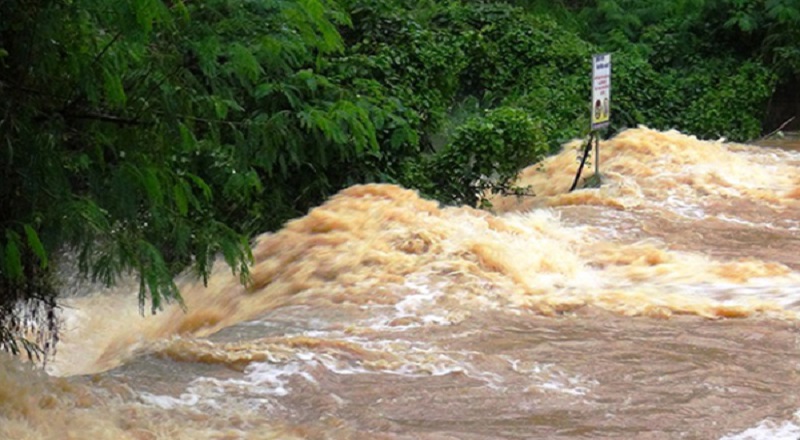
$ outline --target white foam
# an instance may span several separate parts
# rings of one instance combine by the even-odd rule
[[[752,222],[724,214],[721,214],[714,216],[719,220],[730,223],[738,224],[755,228],[773,229],[780,230],[793,231],[800,230],[800,227],[796,226],[780,226],[773,223],[761,222]]]
[[[437,302],[444,294],[444,282],[432,283],[426,275],[420,274],[406,280],[402,287],[411,291],[394,305],[387,308],[387,315],[369,319],[362,324],[375,330],[384,330],[403,331],[427,325],[439,325],[444,326],[453,324],[452,320],[448,315],[448,311],[441,307],[437,307]],[[409,322],[401,325],[397,325],[397,319],[410,318]]]
[[[706,213],[699,205],[691,204],[683,197],[674,195],[670,195],[663,203],[668,206],[675,213],[683,217],[690,219],[702,219],[706,217]],[[655,202],[655,206],[660,208],[662,202]]]
[[[800,298],[800,282],[798,282],[796,273],[792,273],[788,278],[780,280],[773,278],[753,278],[744,285],[728,283],[671,284],[667,286],[674,291],[687,293],[691,296],[711,298],[724,305],[739,306],[745,306],[755,301],[769,301],[779,305],[784,308],[789,309],[795,308]]]
[[[366,374],[371,372],[366,369],[357,362],[353,363],[340,359],[338,359],[328,354],[323,354],[319,355],[311,352],[304,353],[304,357],[307,363],[312,366],[321,365],[331,372],[342,375]]]
[[[289,394],[288,382],[290,377],[297,375],[312,383],[317,383],[312,374],[302,370],[304,363],[298,362],[291,362],[284,364],[277,364],[269,362],[257,362],[249,365],[245,371],[244,377],[240,379],[221,379],[206,377],[199,377],[191,382],[184,393],[177,397],[166,395],[157,395],[145,392],[138,394],[143,403],[165,409],[172,409],[178,407],[194,407],[198,409],[219,408],[224,405],[218,401],[227,401],[242,402],[255,409],[272,407],[274,403],[270,398],[281,397]]]
[[[597,385],[597,381],[585,378],[578,375],[570,375],[558,369],[552,364],[547,364],[533,363],[532,365],[522,366],[519,360],[504,357],[511,365],[512,370],[517,373],[525,376],[535,381],[534,387],[538,389],[550,391],[576,396],[584,396],[589,393],[593,385]]]
[[[800,427],[795,423],[800,415],[800,410],[794,416],[794,420],[790,421],[784,421],[779,423],[771,420],[763,420],[757,425],[737,434],[730,434],[723,437],[719,440],[797,440],[800,436]]]
[[[255,394],[264,395],[284,396],[289,394],[289,390],[286,387],[289,376],[298,375],[315,384],[316,380],[307,372],[301,370],[302,364],[291,362],[284,365],[278,365],[267,362],[251,363],[245,371],[246,373],[244,380],[227,380],[228,383],[250,387],[255,387],[253,390]]]
[[[481,370],[469,361],[469,357],[479,353],[466,351],[442,353],[436,348],[420,341],[412,341],[400,339],[389,339],[371,340],[361,337],[341,334],[336,340],[358,344],[367,350],[379,353],[392,353],[395,360],[384,365],[377,364],[367,365],[361,360],[338,356],[330,353],[317,353],[310,351],[299,351],[295,353],[296,358],[311,368],[320,366],[335,374],[342,375],[369,374],[373,375],[384,374],[409,377],[445,376],[452,374],[462,374],[468,377],[485,382],[490,388],[501,389],[504,378],[497,374]]]
[[[416,282],[406,281],[405,286],[412,289],[418,293],[407,295],[404,299],[395,304],[395,308],[398,314],[397,317],[411,317],[416,316],[418,311],[425,306],[435,304],[436,300],[442,295],[441,290],[432,291],[428,286],[420,282]]]
[[[200,400],[200,396],[192,393],[184,393],[178,398],[171,396],[150,394],[152,393],[142,392],[139,396],[144,403],[164,409],[172,409],[181,406],[185,407],[190,406],[195,406]]]

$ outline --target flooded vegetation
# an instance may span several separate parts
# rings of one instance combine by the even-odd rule
[[[800,300],[800,146],[796,133],[800,108],[800,1],[791,0],[503,0],[238,0],[50,1],[0,0],[0,440],[467,439],[800,439],[798,315]],[[581,179],[575,178],[585,137],[600,139],[599,173],[593,156]]]

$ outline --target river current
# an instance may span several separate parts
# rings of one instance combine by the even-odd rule
[[[567,192],[577,169],[576,144],[521,173],[518,184],[531,187],[536,197],[495,197],[492,213],[465,207],[443,207],[395,185],[364,185],[348,188],[278,232],[257,237],[253,245],[252,285],[243,287],[229,269],[218,264],[207,286],[187,275],[178,280],[187,310],[175,306],[153,316],[140,316],[134,287],[122,285],[110,291],[85,292],[62,300],[63,341],[44,371],[0,355],[0,439],[504,439],[797,439],[800,435],[800,150],[795,143],[771,147],[704,141],[674,131],[661,132],[641,127],[600,143],[603,187]]]

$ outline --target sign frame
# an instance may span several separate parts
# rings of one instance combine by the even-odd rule
[[[612,65],[610,52],[602,54],[596,54],[592,56],[592,90],[591,113],[591,130],[594,131],[610,126],[611,94]]]

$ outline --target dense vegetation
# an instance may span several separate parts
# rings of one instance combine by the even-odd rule
[[[153,312],[179,296],[172,277],[189,266],[205,277],[218,254],[246,281],[249,236],[280,227],[286,219],[300,215],[339,189],[355,183],[377,181],[400,183],[446,203],[478,204],[484,191],[519,191],[512,184],[516,171],[588,130],[589,55],[602,51],[614,52],[613,131],[640,123],[659,128],[676,128],[702,136],[745,140],[759,136],[775,89],[797,86],[800,76],[800,0],[601,0],[489,2],[445,0],[124,0],[4,0],[0,8],[0,349],[50,350],[56,342],[54,256],[67,252],[77,255],[81,274],[110,285],[128,271],[140,276],[140,298]]]

